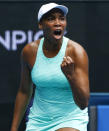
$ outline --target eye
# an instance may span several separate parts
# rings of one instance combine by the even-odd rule
[[[64,21],[65,19],[65,17],[60,17],[60,20]]]
[[[54,19],[54,17],[48,17],[47,20],[49,21],[53,21]]]

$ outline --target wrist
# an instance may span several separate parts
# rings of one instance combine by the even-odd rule
[[[72,83],[74,80],[72,76],[70,75],[65,76],[67,77],[68,81]]]

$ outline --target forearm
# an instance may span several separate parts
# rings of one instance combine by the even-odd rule
[[[83,85],[83,82],[82,84],[76,79],[72,78],[68,78],[68,80],[70,84],[72,91],[75,102],[80,108],[81,109],[83,109],[88,106],[89,96],[89,82],[90,81],[86,80]]]
[[[11,131],[17,131],[20,123],[22,119],[25,112],[27,106],[29,102],[31,94],[26,94],[25,92],[25,94],[20,91],[19,91],[16,98],[14,110],[14,114],[12,124]]]

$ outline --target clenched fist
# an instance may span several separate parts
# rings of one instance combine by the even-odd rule
[[[61,65],[61,69],[62,71],[68,79],[72,77],[74,70],[74,62],[71,57],[67,56],[68,57],[64,57],[64,58]]]

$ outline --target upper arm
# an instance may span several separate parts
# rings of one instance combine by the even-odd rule
[[[79,85],[81,89],[82,87],[84,90],[85,91],[89,92],[89,80],[88,76],[89,78],[88,73],[88,57],[86,51],[79,45],[77,45],[74,52],[74,71],[75,81],[78,87]]]
[[[21,53],[21,76],[20,85],[20,89],[19,90],[23,93],[30,94],[32,91],[32,85],[31,74],[30,69],[28,65],[28,47],[24,47],[24,48]]]

